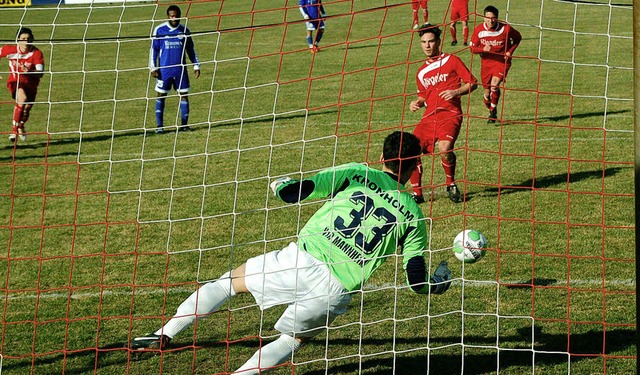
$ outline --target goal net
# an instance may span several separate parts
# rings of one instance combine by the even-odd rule
[[[234,372],[261,346],[280,336],[273,327],[284,308],[260,310],[250,295],[239,295],[174,338],[166,350],[140,354],[128,350],[131,339],[156,331],[173,316],[179,304],[203,283],[214,280],[252,257],[285,247],[324,201],[319,200],[287,205],[274,198],[268,184],[278,177],[306,178],[327,167],[355,161],[378,168],[383,138],[393,130],[413,131],[423,112],[408,109],[416,94],[415,74],[425,58],[412,23],[412,1],[324,1],[326,27],[317,52],[307,47],[306,26],[295,1],[206,0],[175,3],[182,9],[181,23],[191,30],[201,74],[196,78],[189,59],[189,132],[180,128],[185,107],[174,89],[164,99],[164,132],[156,134],[156,80],[149,72],[149,53],[154,28],[166,21],[168,2],[114,2],[75,0],[47,4],[32,2],[2,2],[1,45],[15,45],[18,28],[30,27],[45,60],[45,70],[26,126],[27,141],[8,142],[15,102],[5,90],[0,98],[0,134],[5,143],[0,150],[0,373],[221,374]],[[457,205],[448,199],[439,155],[423,155],[425,203],[420,205],[429,222],[428,268],[432,272],[441,260],[448,260],[455,281],[445,295],[415,295],[406,285],[401,253],[389,259],[354,296],[348,311],[273,372],[306,374],[575,373],[632,373],[636,367],[634,217],[632,0],[495,1],[500,17],[523,34],[507,79],[502,85],[496,124],[488,124],[481,88],[461,100],[465,118],[454,150],[457,156],[456,180],[465,200]],[[481,60],[462,43],[462,24],[457,22],[458,44],[451,46],[451,1],[428,2],[429,21],[443,28],[442,51],[459,56],[479,79]],[[487,255],[472,265],[456,260],[452,240],[463,229],[477,229],[488,238]],[[481,23],[485,3],[469,1],[469,30]],[[11,77],[5,56],[0,61],[2,83]]]

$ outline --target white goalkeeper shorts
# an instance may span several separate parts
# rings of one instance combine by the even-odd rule
[[[312,337],[322,332],[340,315],[345,313],[352,296],[332,274],[326,264],[303,251],[299,250],[297,244],[291,243],[281,250],[271,252],[247,260],[245,274],[245,284],[262,310],[278,305],[289,305],[275,325],[275,329],[290,336],[305,337]]]

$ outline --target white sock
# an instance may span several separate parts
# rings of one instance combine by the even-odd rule
[[[231,283],[230,272],[228,272],[215,281],[205,284],[192,294],[179,306],[175,315],[160,329],[153,334],[159,335],[163,334],[172,338],[184,329],[206,315],[216,311],[226,302],[236,294]]]
[[[236,370],[233,374],[252,375],[267,372],[273,367],[283,363],[290,359],[292,355],[301,345],[297,340],[290,336],[283,333],[278,339],[264,346],[254,353],[254,354],[246,363]]]

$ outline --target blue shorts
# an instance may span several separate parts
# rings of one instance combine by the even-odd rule
[[[161,72],[158,78],[156,83],[155,90],[156,92],[166,94],[173,88],[179,93],[188,93],[190,89],[190,84],[187,72],[185,68],[180,74],[169,75],[165,76]]]
[[[316,19],[314,20],[310,20],[306,22],[306,28],[308,31],[312,31],[320,29],[324,29],[324,20],[320,19]]]

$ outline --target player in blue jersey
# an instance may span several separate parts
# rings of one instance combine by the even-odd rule
[[[260,309],[265,309],[279,305],[288,305],[274,326],[281,334],[276,340],[262,346],[250,359],[233,373],[246,375],[263,373],[291,359],[300,346],[315,336],[330,329],[329,325],[340,315],[345,313],[353,294],[361,291],[369,278],[387,259],[395,259],[395,254],[400,250],[408,290],[424,295],[445,293],[450,287],[452,274],[446,261],[442,261],[431,276],[425,255],[429,253],[426,220],[420,208],[404,187],[417,165],[422,149],[419,139],[411,133],[396,131],[386,137],[383,145],[381,170],[362,164],[352,163],[331,167],[300,181],[282,177],[271,182],[270,186],[275,195],[284,202],[297,204],[320,198],[326,200],[299,232],[297,241],[279,250],[256,256],[212,282],[206,283],[180,304],[175,315],[162,327],[149,335],[133,338],[129,346],[132,351],[164,350],[173,337],[194,323],[223,307],[236,294],[251,293]]]
[[[188,94],[190,86],[186,63],[187,54],[193,64],[195,77],[199,79],[200,73],[199,61],[196,53],[190,31],[186,26],[180,24],[181,10],[177,5],[172,5],[167,8],[168,21],[156,27],[154,31],[150,54],[150,62],[151,76],[157,79],[155,90],[158,94],[155,107],[156,120],[157,124],[156,133],[163,133],[163,119],[166,95],[174,87],[180,98],[181,125],[178,130],[191,130],[188,126],[189,108]]]
[[[299,0],[299,9],[303,17],[306,21],[306,29],[307,31],[306,36],[307,42],[311,53],[315,53],[319,51],[318,45],[323,35],[325,27],[323,17],[327,17],[321,0]],[[316,31],[316,35],[314,40],[313,31]]]

